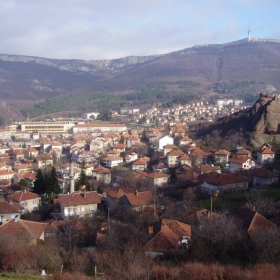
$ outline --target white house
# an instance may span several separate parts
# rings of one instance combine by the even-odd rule
[[[164,136],[160,138],[159,137],[158,144],[158,150],[163,150],[163,147],[169,144],[172,144],[173,146],[174,142],[174,138],[168,135],[166,135]]]
[[[110,168],[118,166],[119,164],[123,162],[123,158],[122,157],[114,156],[109,156],[111,157],[107,157],[103,158],[103,164],[107,165],[105,166]]]
[[[255,162],[251,159],[245,156],[236,156],[229,159],[230,169],[231,172],[235,172],[238,169],[250,169],[254,167],[255,167]]]

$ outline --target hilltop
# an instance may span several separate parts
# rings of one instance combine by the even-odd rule
[[[0,54],[0,79],[1,83],[0,98],[5,99],[12,99],[47,98],[69,93],[102,91],[107,92],[125,92],[125,90],[131,90],[137,86],[144,85],[153,82],[168,82],[178,80],[192,80],[201,82],[205,86],[213,86],[218,92],[231,91],[229,83],[244,81],[253,81],[260,86],[260,84],[273,86],[276,90],[280,88],[280,82],[277,78],[280,70],[280,42],[268,41],[249,42],[243,40],[225,44],[197,46],[162,55],[141,57],[129,57],[112,60],[95,60],[91,61],[79,60],[63,60]]]
[[[80,60],[63,60],[0,54],[0,100],[6,100],[12,107],[15,100],[22,100],[15,109],[21,109],[30,106],[30,101],[34,102],[60,96],[72,94],[89,94],[96,93],[122,95],[127,94],[141,94],[144,88],[155,83],[160,87],[164,87],[166,92],[177,92],[182,95],[191,93],[199,98],[203,95],[212,94],[254,100],[249,98],[254,94],[261,92],[278,93],[280,88],[279,74],[280,70],[280,43],[274,40],[267,40],[251,41],[241,40],[235,42],[220,44],[197,46],[165,54],[145,57],[138,56],[109,60],[94,60],[90,61]],[[190,88],[184,85],[185,81],[197,84]]]

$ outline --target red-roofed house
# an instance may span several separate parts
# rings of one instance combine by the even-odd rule
[[[226,150],[219,150],[218,152],[214,153],[214,158],[217,163],[221,163],[223,164],[228,163],[230,154],[230,152]]]
[[[261,150],[257,152],[257,162],[262,165],[266,164],[267,163],[273,162],[274,160],[275,154],[271,149],[267,148],[265,148],[261,149]]]
[[[246,156],[235,156],[229,159],[230,168],[229,166],[231,172],[234,172],[239,169],[250,169],[254,167],[255,165],[255,161],[254,161],[250,158]]]
[[[42,223],[24,220],[18,219],[12,219],[0,226],[0,234],[1,236],[6,235],[7,237],[11,237],[12,236],[17,238],[18,239],[23,239],[29,243],[30,244],[36,244],[38,240],[40,240],[44,241],[44,232],[47,225],[46,223]]]
[[[201,186],[201,191],[210,194],[214,191],[218,191],[222,193],[244,191],[248,190],[248,186],[249,180],[248,178],[234,173],[219,174],[215,173],[205,173],[200,176],[201,180],[203,180],[203,184]]]
[[[176,220],[162,219],[155,223],[151,226],[149,226],[149,231],[150,237],[148,241],[143,248],[149,256],[154,257],[158,255],[161,255],[166,252],[170,250],[177,249],[181,247],[186,248],[188,247],[188,243],[191,238],[191,226],[187,224],[180,222]]]
[[[167,154],[167,163],[169,168],[172,168],[177,167],[180,161],[180,158],[186,154],[183,151],[179,150],[173,150]]]
[[[143,170],[147,169],[147,168],[149,161],[148,161],[144,158],[139,158],[139,159],[135,161],[132,165],[132,169],[135,170]]]
[[[134,193],[134,190],[124,187],[113,187],[115,188],[108,189],[105,191],[106,195],[105,196],[108,207],[112,210],[115,208],[120,198],[127,194]]]
[[[0,204],[0,223],[4,223],[9,220],[12,219],[16,218],[17,216],[20,218],[21,209],[20,209],[13,204],[6,201],[1,201]]]
[[[39,195],[25,190],[19,192],[17,192],[6,197],[14,203],[17,203],[21,205],[24,209],[23,212],[31,212],[39,209],[39,204],[40,206],[41,199]]]
[[[102,163],[106,165],[106,167],[112,168],[113,167],[119,166],[118,165],[123,162],[123,158],[122,157],[114,156],[110,156],[112,157],[107,157],[103,158],[103,159]]]
[[[95,179],[100,182],[105,182],[103,183],[109,184],[111,181],[111,173],[110,169],[101,166],[97,166],[92,172],[92,176],[94,180]]]
[[[126,212],[127,211],[142,211],[146,208],[149,207],[153,207],[154,203],[154,199],[152,193],[149,191],[139,192],[135,191],[137,192],[133,193],[126,194],[119,199],[119,203],[124,206]]]
[[[71,194],[60,194],[58,200],[59,205],[60,203],[60,210],[61,208],[60,214],[62,219],[64,219],[75,216],[81,217],[88,216],[92,216],[96,213],[98,205],[99,204],[101,203],[100,197],[96,191],[90,191],[86,192],[75,192]]]
[[[148,181],[151,186],[159,186],[157,187],[167,186],[168,183],[170,178],[170,175],[165,173],[159,172],[154,172],[152,173],[143,173],[143,177]]]

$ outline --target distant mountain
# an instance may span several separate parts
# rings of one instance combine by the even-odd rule
[[[223,94],[234,94],[232,95],[258,93],[262,91],[271,92],[279,92],[280,86],[280,43],[273,40],[248,42],[244,40],[224,44],[197,46],[166,54],[156,56],[136,57],[128,57],[119,59],[86,61],[82,60],[62,60],[12,55],[0,55],[0,100],[37,100],[49,98],[64,94],[75,93],[88,93],[99,92],[121,94],[129,92],[136,92],[142,86],[152,83],[163,83],[181,81],[192,81],[200,83],[200,87],[192,90],[198,94],[206,94],[212,92]],[[170,90],[174,90],[174,86],[170,85]]]

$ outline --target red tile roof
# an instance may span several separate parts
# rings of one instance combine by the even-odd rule
[[[126,194],[125,196],[129,202],[131,206],[131,207],[146,206],[153,205],[154,203],[154,199],[152,193],[149,191],[143,191],[145,192],[141,192]]]
[[[22,191],[15,193],[8,196],[8,198],[18,202],[34,199],[41,197],[39,195],[28,191]]]
[[[12,204],[6,201],[2,201],[1,203],[0,201],[0,214],[18,213],[20,213],[20,210]]]
[[[35,239],[33,238],[39,239],[43,233],[47,225],[46,223],[41,223],[23,220],[19,219],[18,221],[14,220],[10,220],[6,223],[0,226],[0,233],[1,235],[6,234],[12,236],[19,237],[17,238],[25,237],[29,239]]]
[[[262,149],[259,153],[264,154],[274,154],[272,155],[276,154],[271,150],[267,148]]]
[[[96,204],[101,203],[100,197],[96,191],[91,191],[87,192],[75,192],[71,194],[60,194],[59,197],[59,201],[63,207],[76,206],[81,205],[92,204]]]
[[[220,150],[216,152],[215,155],[230,155],[231,153],[229,151],[225,150]]]

